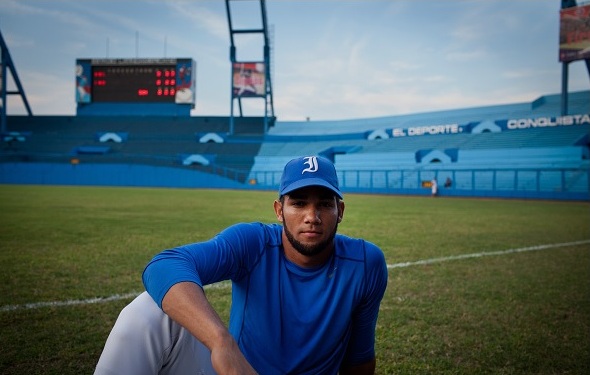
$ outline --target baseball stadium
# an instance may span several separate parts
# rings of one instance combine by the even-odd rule
[[[353,237],[366,237],[383,249],[389,272],[388,287],[380,309],[376,338],[377,374],[586,374],[590,368],[590,90],[570,92],[567,87],[567,65],[585,62],[590,77],[588,47],[562,45],[563,91],[539,96],[524,102],[368,118],[318,121],[281,121],[274,108],[268,27],[264,0],[258,2],[263,22],[261,29],[243,30],[232,25],[231,0],[226,0],[232,81],[229,116],[190,116],[196,104],[196,62],[190,57],[141,59],[80,58],[75,61],[76,114],[72,116],[34,115],[8,44],[0,33],[3,77],[14,79],[16,90],[7,89],[7,79],[1,80],[0,219],[0,264],[5,271],[0,278],[0,374],[69,374],[92,373],[108,335],[121,309],[143,291],[140,272],[156,253],[171,246],[205,240],[232,223],[248,221],[275,222],[271,204],[276,197],[284,165],[293,158],[308,155],[324,156],[335,164],[348,213],[338,230]],[[238,61],[235,34],[261,34],[266,43],[259,61]],[[590,5],[577,6],[575,2],[563,2],[561,31],[589,27]],[[206,286],[206,293],[221,317],[227,321],[232,287],[226,282]],[[27,108],[28,115],[7,115],[7,96],[18,96]],[[242,101],[264,102],[264,116],[243,116]]]

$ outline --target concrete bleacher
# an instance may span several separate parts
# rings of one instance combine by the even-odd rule
[[[225,117],[149,117],[127,116],[116,117],[100,116],[96,117],[86,116],[81,117],[63,116],[9,116],[8,121],[9,132],[26,133],[26,141],[4,144],[0,156],[3,161],[46,162],[71,162],[74,158],[76,163],[134,163],[206,170],[210,171],[224,169],[234,170],[244,180],[254,161],[254,157],[258,152],[261,142],[213,143],[199,143],[198,134],[206,133],[227,134],[229,130],[229,119]],[[233,137],[262,139],[263,134],[263,118],[236,118]],[[182,165],[182,156],[192,154],[215,155],[215,166]],[[98,135],[107,133],[124,134],[124,141],[118,142],[109,141],[101,142]]]
[[[561,147],[534,147],[506,149],[471,149],[459,150],[459,161],[456,163],[458,168],[475,168],[479,166],[501,168],[549,168],[553,167],[560,168],[578,168],[584,161],[584,153],[582,147],[576,146],[563,146]]]
[[[561,95],[544,95],[531,102],[458,109],[371,118],[333,120],[327,121],[277,121],[274,127],[269,128],[268,134],[274,136],[313,136],[356,134],[377,129],[384,128],[438,124],[482,122],[514,118],[545,117],[560,116]],[[574,114],[589,114],[590,91],[568,93],[568,112]]]
[[[258,155],[279,157],[306,154],[320,154],[325,150],[337,147],[354,147],[355,153],[336,156],[342,167],[347,167],[365,169],[396,168],[397,161],[405,166],[409,164],[420,164],[416,161],[415,152],[422,150],[437,150],[456,149],[460,150],[460,162],[468,162],[471,158],[475,162],[487,161],[495,164],[500,156],[505,156],[505,150],[490,153],[484,150],[512,149],[520,151],[512,155],[524,154],[523,158],[530,157],[537,160],[539,154],[563,154],[561,159],[575,161],[581,159],[583,155],[583,146],[574,146],[578,140],[588,133],[590,126],[570,127],[521,130],[497,133],[432,135],[426,136],[369,140],[363,139],[354,141],[348,140],[340,140],[309,142],[288,141],[282,142],[267,142],[262,144]]]
[[[367,134],[376,130],[456,123],[466,125],[488,123],[492,124],[510,119],[555,118],[560,116],[561,95],[552,95],[539,98],[533,102],[369,119],[354,119],[338,121],[279,122],[271,129],[256,158],[249,178],[269,187],[278,183],[282,166],[287,159],[304,154],[330,155],[336,163],[343,185],[350,189],[419,191],[423,182],[435,178],[441,183],[448,177],[452,179],[454,189],[493,191],[535,191],[553,192],[563,190],[588,192],[588,173],[589,165],[588,136],[590,127],[588,123],[565,126],[550,126],[489,132],[461,132],[453,134],[444,134],[367,139]],[[590,115],[590,91],[569,94],[569,114]],[[442,157],[421,157],[436,153]],[[335,149],[352,151],[329,153]]]

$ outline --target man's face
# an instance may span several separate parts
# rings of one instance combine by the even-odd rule
[[[300,254],[309,257],[320,254],[324,249],[331,248],[338,225],[342,218],[344,210],[344,204],[329,189],[312,186],[296,190],[283,197],[282,202],[275,201],[275,210],[278,220],[283,224],[284,232],[289,244],[284,244],[286,251],[289,245]]]

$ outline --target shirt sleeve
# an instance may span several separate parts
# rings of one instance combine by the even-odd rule
[[[351,338],[348,345],[347,352],[344,359],[344,363],[348,365],[354,365],[361,364],[373,359],[375,356],[375,333],[380,304],[386,290],[388,278],[388,271],[384,255],[378,247],[369,242],[365,242],[365,285],[364,296],[361,302],[353,313],[352,330]]]
[[[182,282],[193,282],[201,286],[238,277],[244,273],[255,262],[263,248],[264,236],[263,224],[258,223],[246,224],[242,223],[229,227],[208,241],[189,244],[162,251],[153,258],[144,269],[142,276],[143,283],[147,291],[161,309],[164,296],[173,285]]]

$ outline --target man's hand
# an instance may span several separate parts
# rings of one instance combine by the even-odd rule
[[[211,347],[211,359],[214,370],[216,371],[218,375],[257,375],[256,371],[251,366],[245,358],[234,339],[230,334],[229,338],[223,340],[223,344]]]

